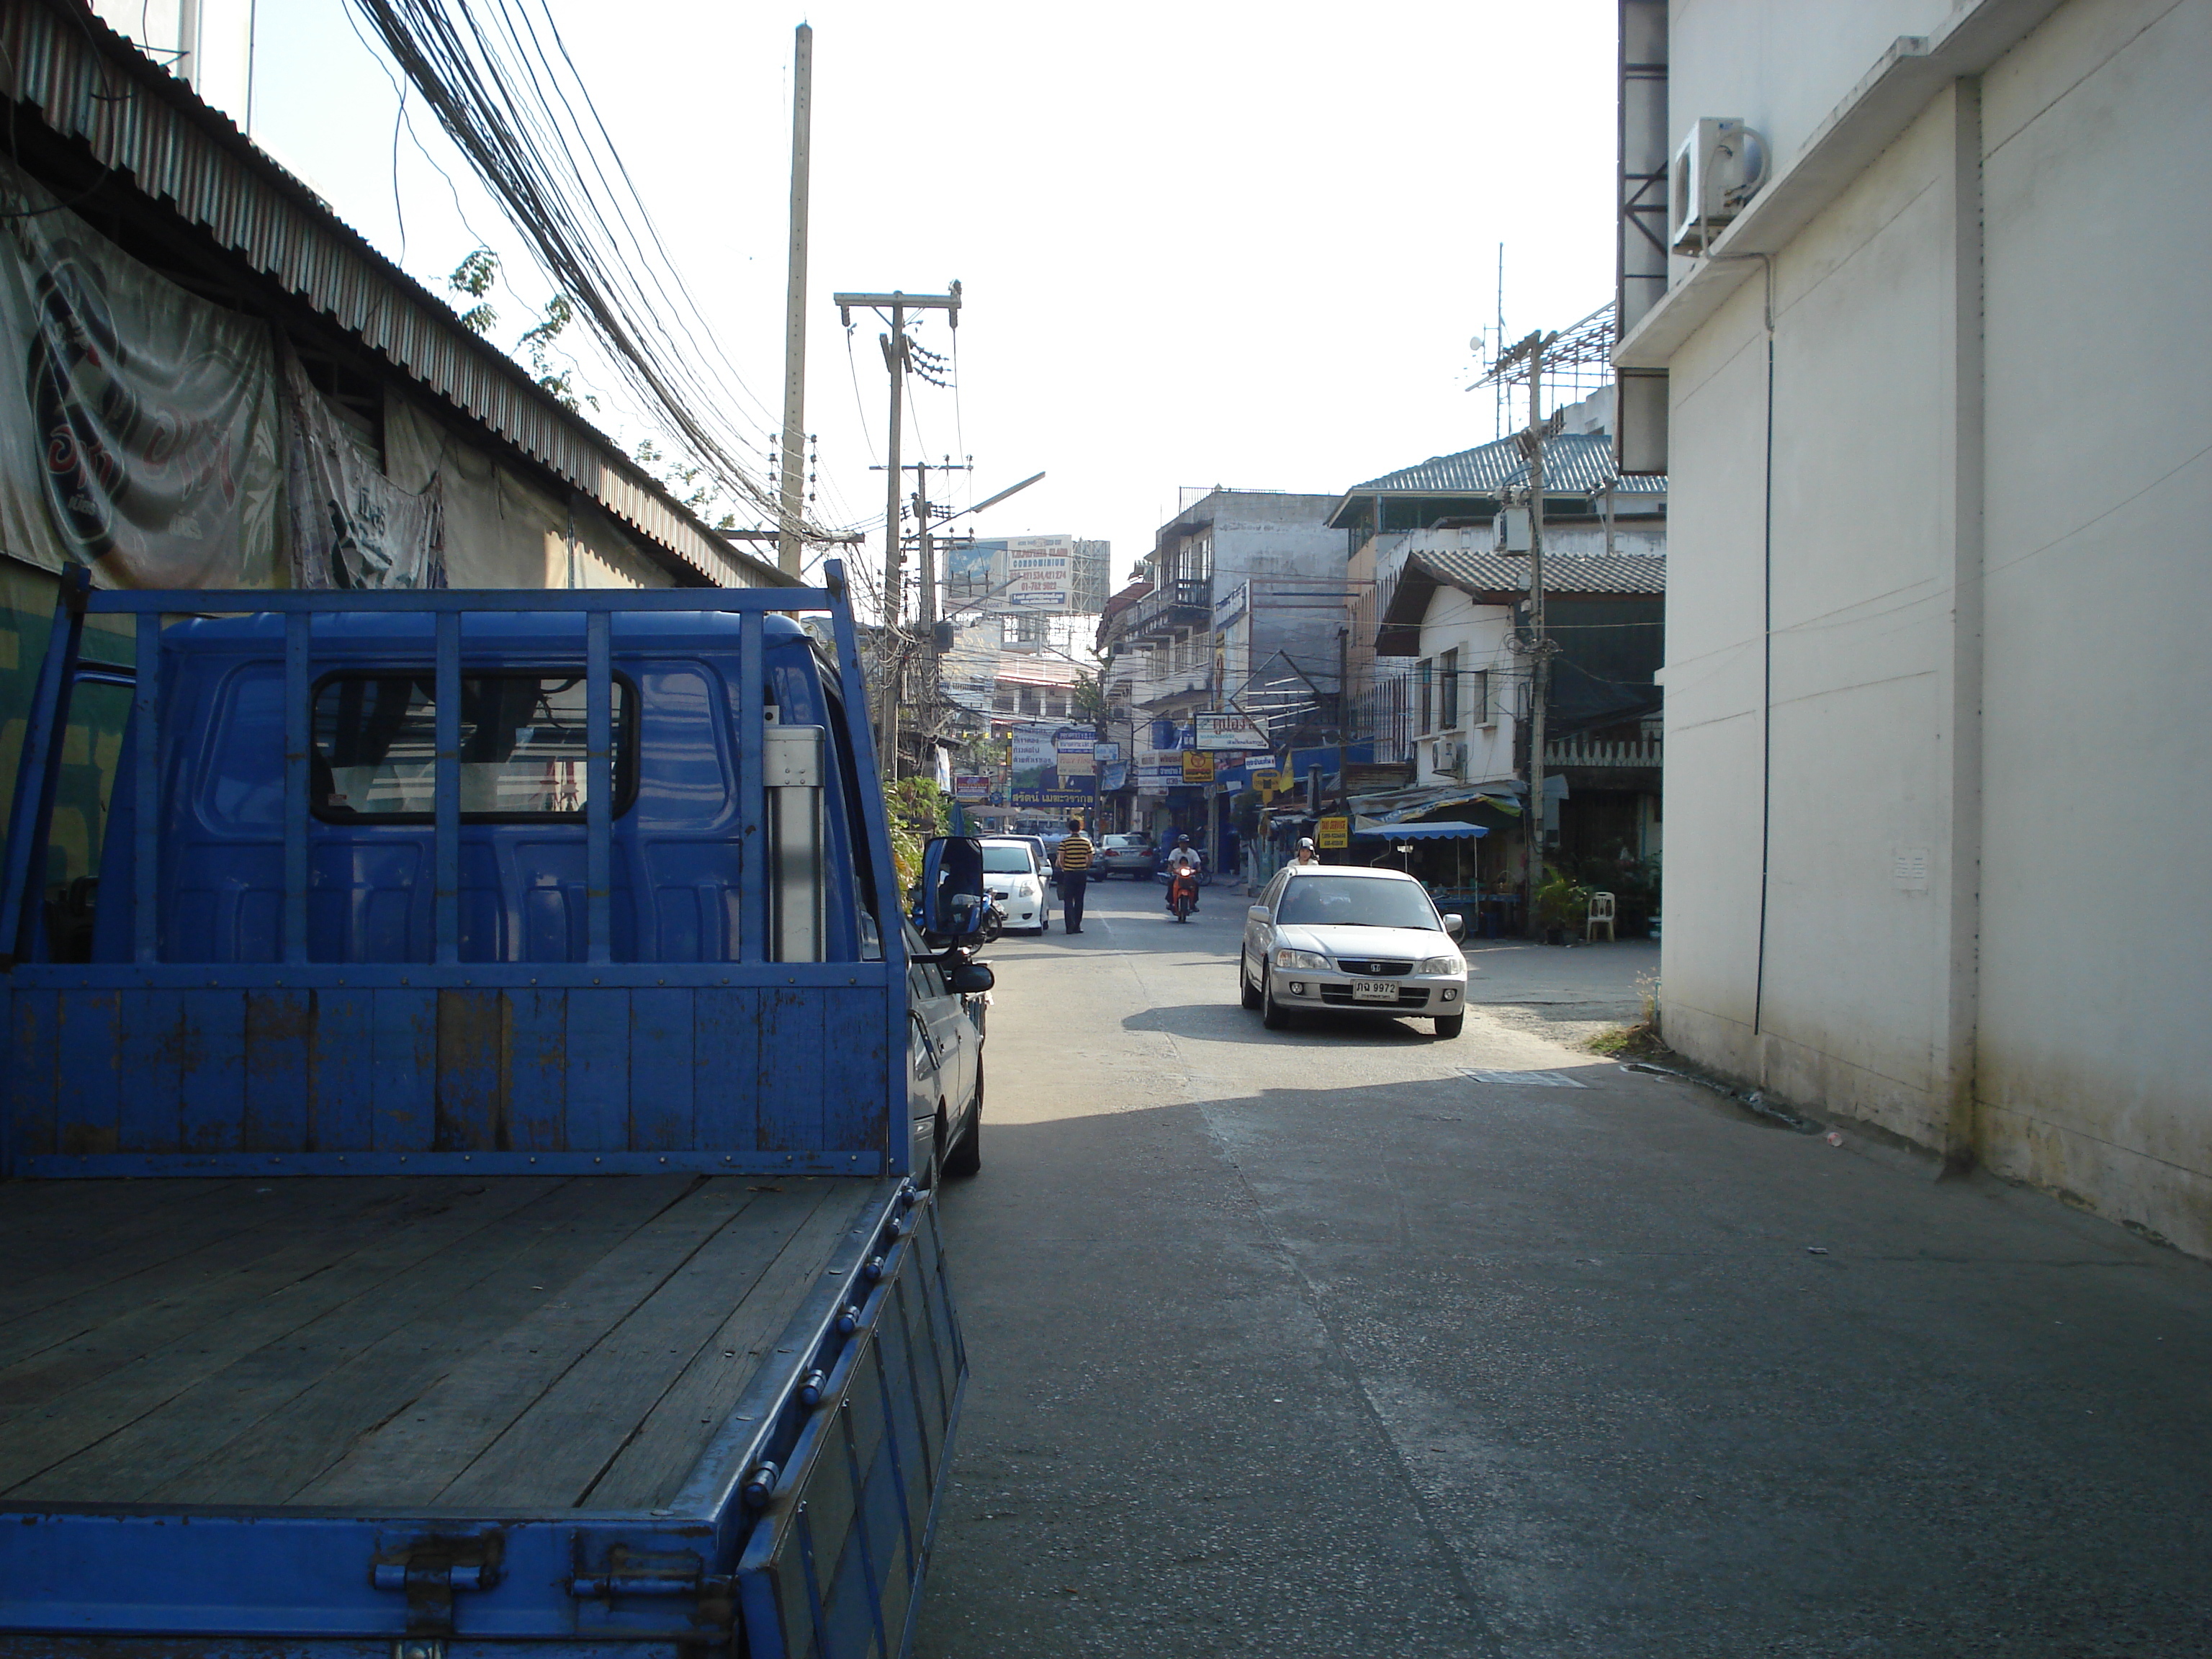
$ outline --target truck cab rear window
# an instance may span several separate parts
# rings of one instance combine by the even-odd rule
[[[464,675],[461,679],[459,809],[464,820],[582,819],[588,798],[586,687],[583,673],[556,672]],[[313,693],[313,805],[321,818],[429,822],[434,817],[436,709],[431,676],[342,675],[324,679]],[[616,812],[623,810],[631,793],[631,688],[617,675],[611,686]]]

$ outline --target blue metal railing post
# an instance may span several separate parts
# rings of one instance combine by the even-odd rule
[[[459,793],[461,697],[460,650],[461,617],[459,611],[444,611],[437,616],[435,634],[434,807],[434,923],[436,963],[451,963],[459,961]]]
[[[765,744],[763,707],[764,651],[763,619],[758,613],[747,613],[740,618],[739,684],[738,690],[738,776],[740,822],[740,961],[755,963],[766,959],[766,924],[775,876],[769,865],[764,824],[763,754]]]
[[[286,963],[304,963],[307,959],[307,921],[310,708],[308,680],[312,616],[307,612],[293,612],[285,617],[283,863],[283,954]]]
[[[0,948],[7,951],[9,963],[30,957],[42,908],[37,894],[45,877],[44,860],[59,769],[61,740],[82,639],[89,573],[80,566],[64,574],[47,648],[31,706],[9,823],[4,894],[0,894]]]
[[[134,752],[133,799],[134,802],[132,949],[134,961],[144,966],[158,963],[160,952],[160,758],[161,728],[160,704],[161,618],[158,613],[142,613],[137,617],[136,635],[137,683],[134,696],[133,738]]]
[[[587,959],[593,964],[611,961],[611,811],[613,797],[611,638],[611,613],[602,608],[586,612],[586,783]]]

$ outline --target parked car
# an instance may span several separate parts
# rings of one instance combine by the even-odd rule
[[[1003,912],[1006,929],[1046,933],[1050,924],[1050,903],[1046,887],[1044,867],[1039,860],[1033,837],[987,837],[981,842],[985,890]]]
[[[1420,883],[1401,872],[1362,866],[1292,865],[1279,872],[1249,911],[1240,956],[1240,993],[1243,1007],[1261,1011],[1266,1026],[1280,1030],[1297,1012],[1324,1012],[1395,1018],[1411,1015],[1431,1018],[1438,1038],[1456,1038],[1463,1029],[1468,964],[1456,945],[1465,927],[1461,915],[1440,915]]]
[[[1023,842],[1031,847],[1036,854],[1039,869],[1043,872],[1048,884],[1056,887],[1056,876],[1054,866],[1054,854],[1060,836],[1048,837],[1033,834],[1012,834],[1000,838]]]
[[[1095,862],[1096,872],[1102,879],[1121,875],[1140,880],[1151,878],[1157,867],[1157,854],[1148,838],[1129,834],[1108,835],[1100,842]]]

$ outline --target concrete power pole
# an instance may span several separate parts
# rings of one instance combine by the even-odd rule
[[[1525,877],[1524,917],[1528,938],[1540,937],[1536,896],[1544,866],[1548,802],[1544,784],[1549,668],[1543,559],[1543,510],[1544,503],[1542,386],[1543,355],[1553,337],[1536,337],[1528,356],[1530,454],[1528,493],[1531,683],[1528,859]]]
[[[811,27],[803,22],[796,28],[793,89],[793,123],[787,301],[787,332],[777,562],[784,573],[795,578],[802,573],[800,540],[797,527],[801,520],[805,467],[804,444],[805,348],[805,315],[807,270],[811,79]]]
[[[908,310],[941,309],[950,313],[951,325],[957,329],[961,302],[961,284],[955,280],[942,295],[908,295],[897,290],[889,294],[841,293],[833,295],[845,325],[850,327],[852,307],[860,306],[890,310],[892,331],[881,338],[891,386],[886,462],[887,496],[883,614],[884,648],[878,658],[887,667],[896,653],[903,617],[901,519],[903,378],[909,360],[904,319]],[[897,776],[895,738],[896,712],[895,677],[887,671],[881,677],[877,728],[885,778]]]

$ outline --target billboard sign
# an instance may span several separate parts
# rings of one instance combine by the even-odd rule
[[[1250,718],[1240,713],[1199,713],[1194,715],[1194,747],[1201,750],[1223,751],[1258,751],[1268,750],[1269,739],[1267,732]]]
[[[1015,726],[1011,732],[1012,773],[1006,805],[1051,811],[1087,811],[1096,805],[1097,781],[1092,754],[1093,735],[1088,729],[1032,725]],[[1081,768],[1080,771],[1063,770],[1064,766]]]
[[[992,780],[988,775],[956,774],[953,781],[953,793],[955,799],[963,803],[981,803],[988,801],[991,790]]]
[[[1066,614],[1075,609],[1076,543],[1069,535],[1049,535],[940,544],[946,609],[979,608],[988,613]]]
[[[1215,762],[1212,755],[1195,750],[1183,751],[1182,758],[1182,781],[1187,784],[1199,784],[1212,782],[1215,773]]]

